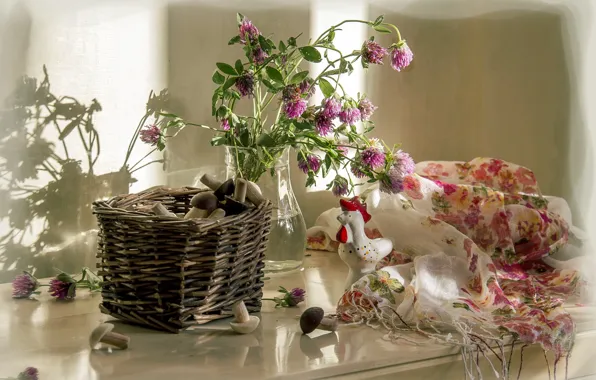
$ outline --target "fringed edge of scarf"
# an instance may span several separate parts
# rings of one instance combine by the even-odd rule
[[[338,310],[336,317],[344,321],[346,325],[365,325],[377,330],[382,328],[388,332],[383,339],[393,342],[400,340],[415,345],[434,343],[459,348],[462,361],[464,365],[465,380],[483,380],[480,355],[487,362],[494,375],[498,379],[520,379],[523,367],[524,348],[538,343],[524,342],[516,338],[516,334],[503,328],[493,327],[493,332],[477,323],[476,328],[464,321],[458,321],[453,319],[449,322],[429,319],[424,323],[409,324],[390,306],[378,306],[366,298],[359,298],[357,301],[353,295],[347,306],[343,304]],[[551,369],[551,365],[548,360],[547,351],[543,348],[544,356],[550,380],[557,380],[557,366],[561,359],[565,359],[565,380],[568,380],[568,364],[571,353],[555,359]],[[521,344],[519,357],[520,363],[516,376],[511,378],[511,365],[516,344]],[[418,340],[412,337],[411,332],[423,339]],[[508,347],[509,355],[505,355]],[[488,357],[492,353],[494,357]]]

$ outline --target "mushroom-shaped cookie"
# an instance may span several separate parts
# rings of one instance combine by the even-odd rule
[[[161,216],[177,217],[175,213],[170,212],[161,202],[158,202],[153,205],[151,209],[156,215]]]
[[[187,213],[184,218],[187,219],[200,218],[204,218],[211,214],[214,210],[218,208],[218,200],[216,196],[211,192],[205,191],[197,194],[191,199],[190,203],[193,208],[189,211]]]
[[[324,310],[319,307],[311,307],[304,311],[300,318],[300,327],[304,334],[308,334],[312,332],[316,329],[319,329],[329,331],[337,331],[338,323],[336,319],[328,318],[324,317]]]
[[[217,200],[224,201],[226,197],[227,196],[231,196],[234,194],[235,188],[235,183],[234,179],[230,178],[224,182],[218,187],[214,190],[214,195],[219,199]]]
[[[265,200],[259,187],[253,182],[248,181],[247,184],[246,199],[252,203],[256,206],[258,206]]]
[[[222,182],[216,179],[216,178],[209,174],[205,174],[200,178],[200,182],[202,183],[210,189],[214,191],[218,189],[222,184]]]
[[[224,218],[226,214],[224,210],[220,208],[216,208],[208,217],[208,219],[212,219],[217,220]]]
[[[127,349],[130,341],[130,337],[117,333],[113,332],[114,325],[107,323],[103,323],[93,330],[89,339],[90,346],[93,350],[99,343],[103,343],[120,349]]]
[[[234,215],[239,214],[247,209],[251,206],[245,202],[248,185],[247,181],[243,179],[236,179],[235,186],[234,195],[233,197],[227,196],[225,197],[224,208],[227,215]]]
[[[233,305],[232,309],[235,317],[234,321],[230,323],[231,328],[236,332],[242,334],[248,334],[254,331],[258,326],[261,320],[256,316],[250,316],[246,307],[246,306],[242,300]]]

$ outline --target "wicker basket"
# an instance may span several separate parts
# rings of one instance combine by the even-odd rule
[[[158,187],[136,194],[118,196],[106,201],[98,201],[93,204],[99,226],[98,249],[97,253],[99,274],[103,278],[101,311],[119,319],[175,333],[191,326],[230,316],[232,304],[243,299],[249,311],[260,312],[262,293],[263,259],[271,226],[271,203],[267,201],[238,215],[229,216],[219,220],[201,219],[186,219],[154,215],[148,211],[155,202],[159,201],[171,211],[182,216],[190,209],[190,199],[201,190],[193,188],[171,189]]]

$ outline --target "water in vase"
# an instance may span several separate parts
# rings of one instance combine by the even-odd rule
[[[272,220],[272,227],[267,251],[265,257],[265,272],[283,272],[299,268],[302,264],[305,250],[305,244],[306,226],[303,218],[301,214],[275,216],[277,215],[274,209]]]
[[[289,149],[285,148],[268,167],[263,167],[260,159],[251,151],[240,148],[227,147],[226,154],[227,178],[232,178],[240,175],[254,181],[259,187],[264,197],[271,201],[273,208],[272,212],[271,229],[268,246],[265,256],[265,272],[283,272],[299,268],[302,264],[305,251],[306,239],[306,225],[291,185],[289,162]]]

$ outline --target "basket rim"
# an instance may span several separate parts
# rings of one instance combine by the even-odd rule
[[[138,210],[131,209],[131,207],[139,202],[145,202],[149,204],[159,202],[161,198],[189,195],[193,195],[203,192],[212,191],[208,189],[185,186],[187,187],[174,188],[163,186],[155,186],[136,193],[116,195],[106,200],[97,200],[92,203],[93,212],[97,217],[118,219],[125,218],[130,220],[147,221],[157,221],[168,224],[172,223],[194,225],[203,225],[220,224],[224,222],[228,223],[249,218],[261,213],[266,209],[271,209],[272,205],[271,201],[267,199],[259,205],[248,209],[239,214],[231,215],[218,219],[197,218],[191,219],[185,219],[175,216],[164,216]],[[169,202],[161,202],[167,205]]]

